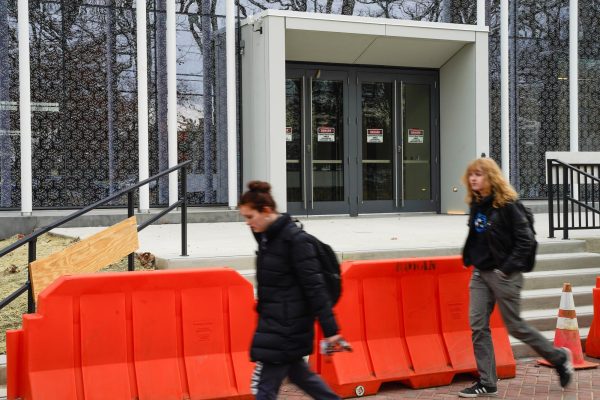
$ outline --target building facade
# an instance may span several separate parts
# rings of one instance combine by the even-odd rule
[[[241,0],[236,3],[236,53],[238,190],[247,177],[271,177],[260,170],[269,135],[282,134],[271,154],[282,177],[276,189],[288,210],[297,213],[362,213],[408,211],[452,211],[454,202],[444,205],[444,193],[457,185],[443,174],[455,175],[465,166],[463,156],[472,158],[483,151],[500,162],[508,144],[510,177],[522,198],[545,199],[545,152],[550,151],[600,151],[600,100],[598,85],[600,74],[600,4],[592,1],[508,1],[508,142],[502,140],[500,1],[485,1],[485,23],[478,24],[477,1],[435,0]],[[230,202],[228,170],[225,0],[146,0],[145,53],[139,51],[138,0],[28,1],[29,35],[31,185],[22,189],[22,72],[19,51],[19,0],[0,0],[0,210],[22,210],[24,190],[30,194],[33,208],[73,208],[88,205],[140,179],[140,160],[148,163],[150,176],[170,166],[169,147],[178,161],[193,160],[187,180],[191,205],[226,205]],[[485,35],[487,99],[469,98],[475,108],[484,105],[469,121],[472,139],[480,142],[465,156],[450,134],[459,131],[466,81],[457,85],[462,67],[448,75],[454,54],[476,42],[465,34]],[[278,76],[257,76],[247,60],[263,51],[252,47],[250,30],[266,34],[267,25],[278,21],[301,24],[283,28],[283,57],[277,66]],[[570,23],[577,20],[578,112],[577,149],[571,148],[569,55]],[[169,137],[169,7],[175,6],[176,133]],[[262,131],[256,121],[268,121],[271,115],[248,112],[257,106],[256,85],[263,82],[276,83],[272,90],[280,99],[265,110],[279,120]],[[169,203],[169,187],[167,178],[149,187],[149,205],[159,207]],[[147,94],[147,112],[139,115],[139,65],[143,65]],[[147,113],[147,151],[140,150],[140,121]],[[341,26],[365,28],[362,36]],[[396,34],[369,32],[370,28],[400,32]],[[457,46],[446,59],[433,59]],[[578,8],[577,19],[570,9],[574,2]],[[378,54],[370,43],[382,44]]]

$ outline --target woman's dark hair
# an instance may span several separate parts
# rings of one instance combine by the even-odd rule
[[[266,207],[270,207],[274,211],[276,211],[276,204],[271,194],[271,185],[267,182],[255,180],[250,182],[247,184],[248,190],[244,193],[243,193],[238,204],[238,207],[242,205],[248,206],[257,211],[262,212]]]

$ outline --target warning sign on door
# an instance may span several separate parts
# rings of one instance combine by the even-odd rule
[[[286,141],[289,142],[293,141],[292,132],[292,128],[290,127],[286,127]]]
[[[367,143],[383,143],[383,129],[367,129]]]
[[[335,128],[333,127],[317,127],[317,141],[320,142],[335,142]]]
[[[411,128],[409,129],[408,130],[408,143],[424,143],[424,130],[422,129],[417,129]]]

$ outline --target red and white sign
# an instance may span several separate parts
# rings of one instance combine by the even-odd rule
[[[383,143],[383,129],[367,129],[367,143]]]
[[[335,142],[335,128],[333,127],[327,127],[321,126],[323,127],[317,127],[317,141],[320,142]]]
[[[424,143],[424,130],[422,129],[409,128],[408,131],[408,143]]]
[[[292,131],[292,127],[286,127],[286,141],[289,142],[293,141]]]

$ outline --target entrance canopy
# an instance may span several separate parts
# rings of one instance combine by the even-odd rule
[[[293,13],[293,16],[287,16],[285,26],[286,61],[295,61],[407,67],[414,68],[428,68],[439,69],[464,46],[475,41],[476,32],[475,27],[467,25],[432,23],[373,18],[350,17],[325,14]]]
[[[292,62],[433,69],[439,71],[440,103],[439,127],[440,137],[440,195],[439,202],[441,212],[464,211],[464,191],[459,181],[467,162],[483,153],[489,154],[488,29],[473,25],[451,24],[270,10],[244,20],[242,27],[243,52],[242,67],[243,180],[261,179],[270,181],[280,209],[286,210],[286,99],[285,94],[286,62]]]

